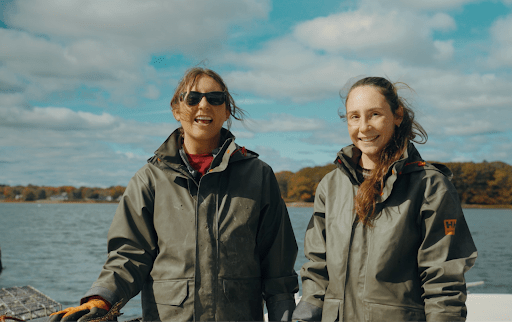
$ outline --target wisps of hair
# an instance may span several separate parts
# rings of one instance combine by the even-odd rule
[[[220,75],[210,69],[202,67],[192,67],[186,71],[184,76],[179,82],[176,88],[170,103],[171,109],[175,109],[179,108],[180,94],[185,92],[195,84],[199,77],[205,75],[210,77],[216,81],[220,85],[222,90],[226,93],[227,98],[225,103],[228,110],[233,118],[239,121],[243,121],[246,117],[246,113],[244,110],[237,106],[225,83]],[[231,128],[232,121],[230,117],[227,121],[227,128]]]
[[[346,103],[351,91],[355,88],[362,86],[371,86],[377,89],[385,98],[390,107],[393,114],[400,113],[400,106],[402,109],[402,121],[400,125],[396,126],[393,134],[389,142],[381,153],[379,161],[375,168],[371,172],[370,176],[364,180],[358,190],[355,200],[355,211],[358,216],[360,222],[367,226],[372,226],[372,222],[376,215],[376,200],[383,190],[385,178],[389,168],[393,163],[401,158],[408,145],[409,140],[423,145],[428,139],[428,135],[421,125],[415,121],[415,116],[406,99],[398,95],[398,89],[404,89],[413,90],[406,84],[401,82],[397,83],[392,83],[388,79],[381,77],[364,77],[351,85],[345,96],[342,92],[344,89],[339,92],[346,107]],[[345,113],[339,113],[341,119],[345,119]]]

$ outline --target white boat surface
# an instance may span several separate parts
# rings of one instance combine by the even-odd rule
[[[467,296],[466,304],[468,312],[466,321],[512,321],[512,294],[483,294],[469,293]]]

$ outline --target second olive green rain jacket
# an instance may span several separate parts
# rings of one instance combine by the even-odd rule
[[[175,131],[130,181],[120,202],[108,234],[108,258],[98,279],[84,297],[100,295],[113,304],[120,302],[124,305],[127,301],[141,291],[143,317],[144,321],[254,321],[263,320],[263,306],[266,301],[270,319],[290,319],[295,305],[293,293],[298,292],[298,277],[293,268],[297,252],[297,245],[285,204],[280,195],[278,184],[270,167],[258,159],[256,154],[236,145],[230,132],[222,128],[222,147],[215,155],[209,172],[196,180],[183,163],[179,151],[179,131]]]
[[[451,173],[444,165],[434,165],[424,162],[411,142],[403,157],[389,168],[381,196],[377,200],[376,210],[378,214],[371,227],[364,227],[357,219],[354,210],[354,200],[359,184],[355,168],[361,153],[353,144],[340,151],[336,160],[337,168],[325,176],[319,184],[315,197],[314,212],[305,236],[305,255],[309,260],[301,269],[303,296],[293,315],[293,320],[329,321],[464,321],[467,313],[465,304],[466,288],[464,273],[473,266],[477,256],[477,252],[463,214],[457,193],[450,181]]]

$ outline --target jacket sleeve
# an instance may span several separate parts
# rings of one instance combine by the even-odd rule
[[[101,296],[112,304],[122,301],[123,306],[134,296],[139,293],[147,276],[151,270],[156,253],[157,245],[156,234],[153,227],[153,212],[154,194],[149,181],[149,176],[145,176],[144,167],[130,181],[120,202],[108,233],[108,256],[99,277],[81,301],[83,302],[89,297],[95,295]]]
[[[466,285],[464,275],[474,264],[477,256],[477,251],[462,211],[456,190],[446,177],[440,175],[431,179],[431,184],[427,185],[425,199],[422,206],[420,219],[423,239],[418,252],[418,268],[424,292],[423,296],[427,321],[464,321],[468,312],[465,305],[466,295]]]
[[[322,311],[326,289],[329,283],[326,260],[326,244],[325,213],[325,190],[323,182],[320,182],[315,195],[314,208],[314,213],[308,225],[305,236],[304,243],[304,248],[305,256],[309,261],[304,264],[301,269],[302,289],[302,298],[295,311],[292,319],[303,321],[320,321],[322,317]]]
[[[259,228],[257,236],[257,242],[260,260],[263,288],[263,297],[266,303],[269,321],[289,321],[295,307],[294,293],[298,292],[298,277],[294,267],[298,249],[294,233],[286,206],[281,196],[278,184],[274,174],[268,165],[263,184],[262,195]]]

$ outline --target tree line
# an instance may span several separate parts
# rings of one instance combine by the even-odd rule
[[[512,205],[512,166],[502,162],[484,162],[478,163],[469,162],[443,163],[450,168],[454,175],[452,181],[459,195],[462,204],[471,205]],[[72,186],[51,187],[30,185],[26,186],[16,186],[0,185],[0,199],[7,201],[29,201],[46,200],[69,201],[116,201],[124,193],[125,187],[121,186],[114,186],[107,188],[94,188],[84,187],[76,188]],[[336,167],[333,163],[324,166],[306,167],[296,172],[284,171],[275,174],[284,200],[288,202],[313,202],[316,189],[321,179]]]
[[[0,185],[0,199],[4,199],[6,201],[33,201],[44,200],[67,201],[116,201],[125,192],[125,187],[121,186],[114,186],[107,188],[98,188],[82,187],[76,188],[72,186],[62,186],[58,187],[42,186],[37,186],[29,184],[28,186],[19,186]]]
[[[484,162],[479,163],[467,162],[459,162],[441,163],[447,166],[453,173],[453,177],[452,181],[459,195],[462,204],[471,205],[512,205],[512,166],[502,162]],[[276,177],[280,187],[283,199],[288,202],[310,202],[314,201],[315,192],[321,178],[336,167],[333,163],[329,165],[303,168],[297,172],[284,171],[276,173]]]

